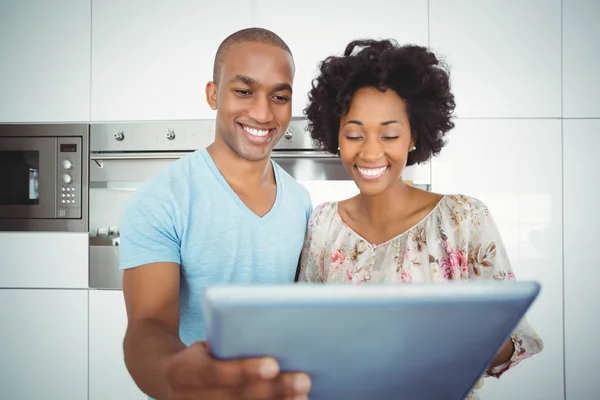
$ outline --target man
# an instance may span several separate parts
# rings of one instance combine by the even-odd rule
[[[293,57],[285,41],[266,29],[252,28],[236,32],[225,39],[218,50],[215,58],[213,80],[206,85],[207,103],[217,111],[214,143],[209,146],[179,160],[144,184],[133,196],[125,208],[121,227],[120,266],[124,270],[123,287],[128,317],[128,326],[124,341],[125,362],[134,382],[149,396],[160,400],[207,399],[258,399],[305,398],[311,385],[308,376],[301,374],[280,374],[277,363],[270,359],[218,361],[210,357],[199,302],[202,291],[209,285],[231,283],[293,283],[307,223],[312,207],[309,192],[270,159],[271,151],[285,131],[291,118],[291,100],[294,71]]]

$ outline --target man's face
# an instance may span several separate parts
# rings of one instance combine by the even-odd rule
[[[284,50],[277,47],[258,43],[241,43],[231,46],[224,58],[218,83],[208,82],[206,90],[207,100],[212,109],[217,110],[216,123],[216,140],[222,140],[241,158],[251,161],[258,161],[269,157],[272,150],[287,128],[291,118],[291,102],[294,71],[292,56]]]

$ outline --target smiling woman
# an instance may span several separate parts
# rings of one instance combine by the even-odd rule
[[[312,138],[326,150],[340,155],[341,161],[358,186],[360,194],[339,202],[326,202],[314,208],[305,238],[298,280],[302,282],[360,284],[495,280],[502,281],[515,279],[502,239],[488,208],[480,200],[461,194],[434,194],[408,185],[401,178],[406,166],[426,161],[441,151],[444,145],[443,136],[455,126],[451,119],[455,104],[450,88],[449,74],[434,54],[425,48],[416,46],[398,46],[390,40],[376,41],[363,40],[350,43],[342,57],[329,57],[321,64],[320,73],[313,83],[306,112]],[[544,343],[524,318],[493,360],[485,375],[498,377],[524,359],[540,352]],[[477,389],[482,386],[480,380],[468,399],[478,398]]]

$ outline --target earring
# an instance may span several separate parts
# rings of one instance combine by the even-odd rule
[[[414,146],[409,150],[412,151],[416,150],[416,146],[412,145]]]
[[[337,150],[340,151],[340,146],[339,147],[338,145]]]

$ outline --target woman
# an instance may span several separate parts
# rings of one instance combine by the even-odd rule
[[[425,48],[417,46],[399,46],[387,40],[377,41],[363,40],[350,43],[342,57],[329,57],[320,65],[320,74],[313,83],[306,112],[309,130],[313,139],[327,151],[339,155],[344,166],[353,178],[360,191],[357,196],[343,201],[326,203],[316,207],[310,219],[298,277],[301,282],[351,283],[360,284],[394,282],[509,280],[515,278],[498,230],[486,205],[477,199],[464,195],[445,195],[423,191],[405,184],[401,177],[405,167],[427,161],[442,150],[444,134],[454,127],[451,117],[455,107],[454,97],[450,90],[449,74],[434,55]],[[543,343],[524,318],[497,355],[485,375],[499,378],[505,371],[542,350]],[[482,379],[474,389],[481,388]]]

